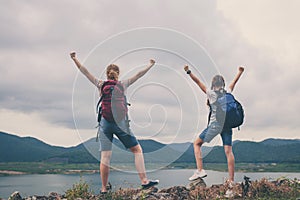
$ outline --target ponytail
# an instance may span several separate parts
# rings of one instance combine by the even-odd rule
[[[118,66],[114,64],[110,64],[107,68],[106,73],[108,81],[109,80],[116,80],[117,82],[119,75],[119,68]]]
[[[118,80],[118,73],[114,72],[116,71],[110,70],[107,75],[107,79],[114,80]]]

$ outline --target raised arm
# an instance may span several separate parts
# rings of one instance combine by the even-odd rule
[[[153,59],[150,59],[150,63],[148,64],[146,68],[140,71],[135,75],[132,77],[128,79],[128,86],[132,84],[147,73],[150,69],[154,66],[155,62]]]
[[[189,75],[192,79],[200,88],[205,94],[207,90],[207,89],[205,85],[191,72],[192,71],[188,69],[190,68],[186,65],[184,68],[184,69]]]
[[[233,91],[236,84],[244,71],[244,67],[242,66],[241,65],[238,69],[238,72],[233,80],[230,84],[229,86],[229,90],[232,92]]]
[[[76,52],[71,52],[70,54],[71,58],[74,62],[79,70],[95,85],[97,86],[98,85],[97,81],[98,82],[96,78],[84,67],[76,57]]]

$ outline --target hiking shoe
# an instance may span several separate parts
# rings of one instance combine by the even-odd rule
[[[189,181],[191,181],[195,180],[199,178],[204,178],[208,175],[207,174],[203,168],[201,171],[196,170],[193,175],[189,178]]]
[[[105,191],[105,192],[100,191],[100,195],[105,195],[109,192]]]
[[[107,191],[111,190],[112,188],[112,186],[110,182],[108,182],[108,184],[106,186]]]
[[[147,189],[158,184],[159,182],[159,180],[148,180],[150,181],[146,184],[142,184],[141,187],[143,189]]]
[[[108,192],[109,191],[112,189],[112,186],[110,182],[109,181],[107,185],[106,186],[106,190],[108,191],[101,191],[100,189],[100,195],[106,195]]]

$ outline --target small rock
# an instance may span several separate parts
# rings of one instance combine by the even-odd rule
[[[165,189],[160,190],[159,194],[160,193],[162,193],[162,194],[166,193],[169,195],[164,195],[164,199],[188,199],[189,194],[189,190],[186,187],[182,186],[175,186]]]
[[[48,197],[44,196],[41,196],[35,195],[31,197],[31,200],[48,200]]]
[[[59,194],[55,192],[50,192],[48,196],[49,198],[49,200],[61,200],[62,196]]]
[[[150,193],[155,193],[159,190],[158,189],[157,187],[151,187],[145,190],[144,191],[149,194]]]
[[[171,198],[169,193],[164,193],[158,192],[160,193],[156,193],[152,195],[157,199],[162,200],[166,200]]]
[[[228,189],[225,194],[224,197],[226,198],[230,198],[234,197],[234,192],[232,191],[234,190]]]
[[[12,193],[8,199],[9,200],[22,200],[22,198],[19,192],[18,191],[14,191],[16,192]]]
[[[186,188],[189,190],[191,190],[195,189],[196,186],[199,186],[206,187],[206,184],[202,178],[199,178],[195,180],[190,182],[187,186]]]
[[[157,192],[158,190],[158,188],[154,187],[150,187],[150,188],[142,190],[140,190],[135,196],[134,194],[132,199],[134,200],[145,199],[145,198],[150,200],[151,199],[150,197],[152,194]]]

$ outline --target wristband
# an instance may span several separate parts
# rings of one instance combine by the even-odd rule
[[[189,74],[191,73],[191,70],[187,70],[186,73]]]

